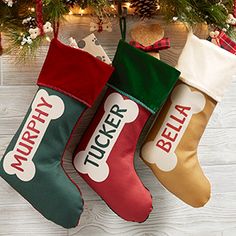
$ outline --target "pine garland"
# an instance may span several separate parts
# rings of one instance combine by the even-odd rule
[[[162,14],[170,21],[176,20],[184,22],[190,25],[193,25],[197,23],[205,23],[225,30],[229,33],[233,32],[235,27],[226,22],[228,14],[236,12],[236,9],[233,10],[234,0],[130,0],[135,13],[137,15],[142,18],[150,18],[158,14]],[[28,55],[32,56],[32,53],[36,51],[36,47],[42,43],[43,43],[47,35],[43,35],[39,37],[31,38],[30,29],[35,29],[37,26],[36,22],[35,1],[27,0],[0,0],[0,32],[7,36],[10,47],[8,51],[13,51],[20,48],[20,53],[24,56]],[[117,3],[117,1],[112,0],[43,0],[43,15],[44,23],[49,22],[53,25],[58,21],[62,21],[65,14],[69,13],[71,7],[79,6],[83,9],[87,7],[92,8],[94,12],[100,16],[104,11],[105,8],[111,4]]]
[[[37,28],[36,15],[36,8],[35,1],[27,0],[21,0],[19,1],[11,0],[12,5],[8,0],[0,0],[0,32],[5,34],[4,35],[7,39],[8,47],[4,51],[8,53],[12,52],[19,51],[20,59],[24,60],[28,56],[32,57],[36,51],[38,47],[47,39],[46,35],[39,36],[33,39],[32,39],[29,30]],[[44,23],[49,22],[53,25],[57,22],[64,19],[64,15],[69,13],[71,6],[80,6],[81,8],[88,7],[93,8],[94,12],[99,12],[100,15],[103,10],[104,6],[108,5],[108,0],[77,0],[73,1],[61,0],[43,0],[43,15]],[[1,52],[2,51],[1,44],[0,45]]]
[[[224,1],[216,0],[177,0],[179,1],[173,0],[160,0],[160,9],[162,14],[166,16],[169,20],[176,19],[180,21],[185,22],[191,25],[198,23],[205,23],[213,25],[220,28],[229,28],[226,22],[227,17],[229,13],[233,11],[233,0]]]

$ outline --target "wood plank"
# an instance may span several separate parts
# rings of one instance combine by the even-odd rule
[[[236,185],[235,180],[231,180],[234,178],[234,171],[236,171],[236,166],[234,165],[225,166],[221,165],[220,166],[216,165],[217,166],[208,166],[203,168],[205,175],[209,178],[212,185],[212,191],[215,193],[223,193],[221,192],[227,193],[236,192]],[[166,195],[167,190],[163,188],[151,171],[151,170],[142,163],[142,168],[137,170],[138,175],[144,184],[149,190],[153,196]],[[94,195],[92,190],[82,181],[80,176],[76,173],[73,167],[64,165],[66,170],[74,181],[80,186],[82,192],[84,192],[83,197],[90,200],[95,200],[96,194]],[[138,162],[142,160],[137,159]]]
[[[0,134],[14,134],[18,128],[22,121],[32,100],[37,89],[37,87],[36,86],[14,87],[7,87],[1,86],[0,89]]]
[[[0,215],[0,236],[31,236],[29,235],[39,236],[45,235],[46,236],[67,236],[67,230],[52,223],[43,218],[43,217],[28,204],[16,204],[18,205],[10,204],[12,205],[1,204],[0,207],[1,214]]]
[[[3,79],[2,72],[2,56],[0,56],[0,87],[3,83]]]
[[[48,47],[42,46],[39,50],[35,59],[28,60],[28,62],[24,64],[20,63],[16,63],[16,57],[12,55],[11,56],[7,55],[2,56],[2,69],[3,85],[8,86],[8,85],[12,86],[19,85],[35,85],[40,71],[47,53]]]
[[[236,164],[236,157],[231,154],[236,152],[236,128],[227,130],[223,129],[207,129],[204,135],[201,140],[199,147],[199,160],[203,166],[216,165],[225,165]],[[82,131],[80,134],[73,135],[72,141],[68,147],[68,151],[67,158],[70,162],[72,154],[75,149],[81,138]],[[13,136],[14,135],[0,135],[0,156],[1,158],[5,151]],[[137,169],[142,168],[142,162],[140,165],[139,161],[136,165]],[[80,126],[80,130],[87,130],[86,129],[86,125]],[[138,151],[136,154],[135,160],[138,159]],[[137,146],[137,151],[139,148]]]
[[[36,91],[37,91],[37,87],[36,86],[32,86],[16,87],[15,86],[9,87],[2,86],[1,88],[0,86],[0,119],[4,118],[8,119],[13,118],[23,118],[33,98]]]
[[[224,148],[224,144],[221,144],[221,140],[228,140],[228,138],[221,135],[221,131],[219,131],[218,134],[221,138],[220,137],[218,141],[218,137],[216,134],[212,134],[212,136],[206,138],[206,140],[211,140],[213,141],[211,145],[201,145],[199,149],[199,160],[203,166],[212,166],[217,165],[219,169],[218,170],[222,169],[221,165],[229,165],[236,164],[235,156],[231,154],[235,152],[235,144],[229,145],[228,149]],[[78,175],[75,170],[71,163],[72,161],[72,155],[75,145],[71,144],[68,148],[65,157],[65,163],[64,165],[66,170],[72,177],[80,187],[83,193],[85,193],[84,197],[87,199],[92,199],[96,196],[93,192]],[[135,160],[135,165],[139,175],[141,179],[145,182],[149,189],[155,193],[157,188],[161,187],[160,186],[151,172],[139,158],[137,154]],[[1,150],[0,156],[1,158],[12,136],[0,136],[0,144]],[[216,178],[215,184],[217,184],[217,181],[229,181],[220,177],[224,174],[214,175],[206,173],[214,182]],[[0,190],[0,198],[4,199],[11,192],[11,188],[7,185],[3,189],[3,194]],[[226,176],[233,175],[234,171],[227,171],[225,179],[226,178],[230,179],[231,178]],[[236,138],[235,137],[236,129],[232,130],[232,135],[234,135],[231,140],[235,142]],[[223,143],[227,143],[227,141],[223,141]],[[1,188],[4,184],[0,184]],[[235,177],[231,176],[232,180]],[[75,136],[74,141],[77,140]],[[218,173],[215,170],[214,173]],[[162,194],[165,190],[163,189]],[[222,190],[218,190],[219,192]],[[19,201],[20,199],[16,200]]]
[[[232,145],[229,144],[228,149],[224,146],[223,142],[227,143],[228,138],[220,134],[225,131],[223,130],[218,132],[218,134],[213,133],[210,137],[204,137],[208,140],[212,140],[211,145],[201,145],[199,148],[199,159],[204,168],[207,172],[207,176],[209,176],[213,182],[213,185],[217,185],[218,181],[226,181],[226,182],[230,181],[230,178],[234,179],[233,174],[234,172],[231,168],[232,164],[236,164],[235,156],[231,154],[236,152],[235,140],[236,130],[235,128],[232,132],[232,135],[234,135],[231,140],[233,141]],[[93,199],[96,195],[79,176],[72,165],[72,154],[75,148],[76,135],[73,140],[75,140],[69,146],[65,154],[64,165],[66,170],[80,187],[83,193],[85,193],[84,197],[87,199]],[[160,186],[150,170],[145,165],[140,159],[137,154],[135,157],[135,163],[136,169],[140,177],[146,184],[149,189],[155,193],[157,188],[161,187]],[[0,158],[3,154],[12,137],[13,136],[0,136],[0,143],[1,149]],[[11,188],[6,184],[2,194],[0,190],[0,203],[2,198],[6,198],[9,193]],[[220,172],[219,176],[217,171],[224,171],[225,167],[230,168],[226,171],[226,175],[221,173]],[[214,167],[218,167],[211,172],[210,167]],[[162,194],[166,190],[162,189]],[[217,188],[217,191],[220,192],[221,190]],[[220,137],[218,141],[218,136]],[[0,186],[4,185],[2,183]],[[235,184],[236,187],[236,181]]]
[[[1,135],[0,138],[0,161],[2,157],[3,156],[5,151],[11,140],[13,136],[14,135]]]
[[[162,226],[165,227],[159,232],[168,233],[174,233],[172,235],[177,235],[182,232],[186,234],[198,229],[200,231],[195,231],[204,233],[211,232],[216,232],[225,229],[230,230],[236,223],[236,211],[235,213],[236,204],[235,200],[236,194],[236,184],[234,174],[236,170],[236,166],[232,167],[227,166],[223,168],[216,166],[205,168],[206,172],[212,181],[213,191],[212,197],[209,203],[203,209],[194,209],[186,205],[176,198],[157,183],[156,179],[151,174],[146,171],[140,173],[145,184],[149,188],[152,193],[153,197],[154,210],[146,223],[142,224],[129,223],[122,220],[111,211],[92,191],[81,186],[82,193],[85,200],[85,211],[82,216],[79,227],[74,230],[69,230],[70,234],[81,235],[86,235],[92,230],[101,230],[101,235],[106,232],[116,235],[137,235],[146,232],[157,234]],[[11,230],[18,235],[16,232],[28,232],[26,226],[30,228],[36,233],[40,232],[38,227],[39,221],[41,230],[49,235],[58,233],[60,228],[42,218],[26,201],[0,178],[0,211],[5,213],[0,215],[0,234],[5,235]],[[12,221],[17,221],[16,231],[10,225]],[[88,198],[87,195],[90,191],[95,196],[92,198]],[[1,225],[7,225],[3,232]],[[22,223],[27,221],[27,224]],[[48,232],[49,229],[53,231]],[[170,231],[172,228],[174,231]]]
[[[234,174],[236,170],[236,165],[226,166],[220,165],[222,166],[209,166],[203,168],[207,176],[210,180],[212,184],[212,189],[213,193],[223,193],[221,192],[227,193],[236,192],[236,181],[234,177]],[[142,162],[142,167],[137,171],[140,178],[143,182],[145,186],[149,189],[153,196],[159,196],[167,194],[167,190],[162,187],[162,186],[155,177],[149,169]],[[7,205],[16,204],[26,204],[26,201],[15,191],[2,179],[0,179],[0,204]],[[72,165],[65,164],[65,168],[67,172],[80,188],[82,193],[85,200],[99,200],[100,198],[82,179],[76,172]],[[137,160],[140,162],[142,160]]]
[[[14,134],[19,126],[24,117],[26,113],[30,103],[37,89],[37,86],[23,86],[19,87],[15,86],[1,86],[0,89],[0,135],[9,134]],[[228,90],[222,102],[218,104],[209,122],[208,129],[225,128],[236,128],[236,105],[235,101],[236,95],[233,91],[236,91],[236,84],[235,79],[230,90]],[[89,123],[87,120],[91,120],[91,118],[94,112],[90,112],[91,116],[88,115],[85,119],[85,126]],[[96,106],[98,105],[100,100],[98,100]],[[83,127],[83,122],[81,124]]]
[[[231,154],[236,152],[236,128],[228,129],[224,129],[218,128],[220,129],[206,129],[206,130],[202,138],[200,143],[198,152],[199,152],[198,156],[200,161],[203,166],[218,165],[236,164],[236,158]],[[74,134],[68,149],[68,156],[69,160],[81,138],[81,134]],[[135,157],[135,162],[139,157],[139,153],[140,145],[137,145],[137,151]],[[136,168],[139,169],[143,166],[138,162],[134,164],[136,164]],[[139,144],[143,144],[143,137],[139,142]],[[86,128],[84,126],[82,129]]]
[[[235,210],[236,206],[235,200],[236,194],[234,193],[227,194],[223,193],[219,194],[214,194],[210,203],[206,207],[199,209],[194,209],[181,203],[172,196],[168,194],[154,198],[154,209],[147,221],[142,224],[126,222],[114,215],[110,209],[99,201],[89,201],[86,205],[86,209],[80,222],[80,226],[74,229],[69,230],[69,235],[77,236],[81,235],[85,236],[90,235],[99,235],[103,236],[114,235],[120,235],[125,236],[138,235],[183,236],[205,236],[215,236],[224,235],[229,236],[236,232],[236,214]]]
[[[235,152],[235,144],[236,136],[235,138],[236,116],[236,103],[234,104],[233,100],[235,97],[234,93],[228,95],[231,96],[232,103],[224,102],[218,106],[204,135],[201,141],[200,150],[200,156],[205,156],[200,158],[202,160],[203,165],[208,165],[215,164],[214,160],[218,160],[220,164],[235,163],[235,159],[231,153]],[[0,87],[0,133],[1,137],[0,141],[1,145],[0,154],[2,155],[10,138],[8,138],[6,142],[5,135],[12,137],[15,133],[23,119],[26,112],[37,88],[34,86],[26,86],[22,87]],[[85,131],[91,120],[102,97],[101,95],[99,100],[93,109],[89,110],[85,114],[71,145],[72,151],[75,147],[75,144],[79,142],[81,135]],[[227,126],[231,129],[223,129],[222,127],[226,128]],[[236,91],[236,84],[234,84],[234,88]],[[224,153],[224,157],[222,160],[222,153]]]

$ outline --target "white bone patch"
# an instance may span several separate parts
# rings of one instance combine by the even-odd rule
[[[78,153],[75,158],[74,161],[75,168],[82,174],[88,174],[91,179],[97,182],[102,182],[108,177],[109,173],[109,167],[107,163],[107,160],[125,124],[133,122],[137,117],[139,113],[139,109],[137,104],[131,100],[127,99],[123,99],[121,95],[117,93],[111,93],[107,98],[104,104],[104,108],[105,112],[102,118],[92,136],[85,150]]]
[[[13,150],[7,153],[3,161],[3,167],[6,173],[10,175],[15,175],[21,180],[27,182],[33,179],[36,172],[36,168],[33,159],[36,152],[51,121],[57,119],[63,115],[65,108],[64,103],[60,97],[53,95],[49,96],[46,90],[40,89],[37,93],[31,106],[32,109],[19,136],[19,137]]]
[[[188,126],[191,119],[192,115],[196,114],[200,112],[204,109],[206,101],[204,95],[197,91],[192,91],[186,84],[181,84],[176,86],[171,95],[171,100],[172,104],[160,129],[157,135],[153,141],[148,142],[143,146],[142,150],[142,156],[148,163],[155,164],[160,169],[167,172],[172,170],[176,167],[177,163],[177,157],[175,153],[176,149],[180,142]]]

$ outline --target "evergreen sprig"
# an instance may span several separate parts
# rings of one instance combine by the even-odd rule
[[[211,24],[217,27],[224,28],[228,28],[226,21],[228,15],[233,9],[233,0],[224,1],[214,0],[160,0],[160,9],[162,13],[171,21],[174,17],[180,21],[190,24],[190,25],[198,23],[204,23]]]
[[[22,24],[23,20],[31,17],[36,19],[35,5],[35,1],[25,0],[15,1],[12,7],[8,6],[3,0],[0,0],[0,32],[4,33],[4,36],[7,37],[7,48],[5,48],[5,52],[14,52],[14,54],[17,49],[19,52],[19,59],[25,60],[27,56],[33,57],[37,49],[46,39],[45,35],[39,36],[28,43],[22,43],[24,38],[30,37],[29,30],[30,24]],[[65,14],[69,13],[71,5],[67,1],[63,0],[43,0],[43,15],[44,23],[49,22],[53,25],[57,22],[63,20]],[[100,15],[106,5],[110,2],[106,0],[75,0],[75,6],[79,6],[82,8],[89,7],[94,10],[94,12]]]
[[[156,0],[160,6],[160,10],[155,13],[162,13],[169,21],[178,20],[184,22],[190,25],[193,25],[197,23],[205,23],[214,27],[217,27],[221,29],[225,28],[229,34],[234,31],[234,27],[226,23],[226,21],[228,14],[233,12],[233,6],[234,0]],[[34,24],[22,24],[22,20],[32,17],[34,21],[36,19],[35,6],[35,1],[27,0],[21,0],[15,1],[12,7],[8,6],[3,0],[0,0],[0,32],[2,32],[8,37],[9,47],[9,51],[20,48],[22,56],[31,55],[35,52],[38,46],[43,43],[46,37],[44,36],[32,40],[32,43],[26,43],[22,44],[22,40],[30,36],[29,29]],[[44,23],[48,21],[54,24],[55,22],[63,20],[64,15],[70,12],[70,7],[79,6],[83,9],[89,6],[97,15],[106,14],[104,11],[110,3],[117,3],[117,1],[105,0],[43,0],[43,13]],[[149,1],[140,0],[140,4],[138,4],[139,0],[131,0],[135,3],[135,12],[141,17],[146,16],[150,16],[154,13],[152,8],[152,12],[149,14],[138,14],[139,11],[143,13],[143,9],[137,9],[139,7],[145,8],[145,4],[149,4],[151,2]]]

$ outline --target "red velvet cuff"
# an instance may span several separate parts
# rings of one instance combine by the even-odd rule
[[[81,50],[73,48],[69,46],[63,44],[56,39],[52,39],[49,50],[37,83],[39,86],[43,86],[48,87],[63,93],[83,103],[89,107],[91,107],[110,77],[113,71],[113,67],[106,64],[88,53]]]

